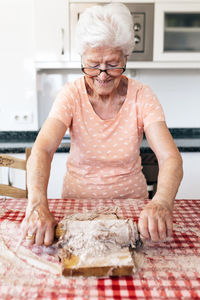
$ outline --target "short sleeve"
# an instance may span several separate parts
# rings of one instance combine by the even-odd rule
[[[138,110],[138,114],[139,122],[140,126],[144,128],[144,130],[151,124],[155,122],[161,121],[165,121],[165,118],[164,113],[162,107],[154,93],[152,91],[150,87],[145,85],[138,91],[137,100]]]
[[[57,96],[53,104],[49,114],[48,117],[50,118],[54,118],[62,122],[62,124],[63,122],[68,129],[70,125],[72,120],[74,103],[74,96],[72,88],[70,85],[71,84],[66,84],[61,90]]]

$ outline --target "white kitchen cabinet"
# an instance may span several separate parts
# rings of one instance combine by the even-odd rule
[[[69,31],[68,0],[35,0],[35,27],[36,49],[36,61],[60,61],[69,59],[69,37],[68,39]]]
[[[0,130],[4,131],[15,130],[38,130],[37,109],[36,84],[36,72],[34,62],[34,53],[35,49],[34,34],[34,17],[33,13],[34,9],[34,0],[0,0],[0,34],[1,38],[0,43],[0,96]]]
[[[199,182],[200,174],[200,152],[187,153],[181,153],[183,160],[184,176],[176,198],[179,199],[200,199],[200,186]],[[49,179],[48,196],[50,198],[61,198],[62,185],[66,167],[66,162],[69,155],[68,153],[56,153],[53,160],[52,164],[50,180]]]
[[[182,152],[181,155],[183,159],[183,163],[184,175],[178,192],[176,198],[179,199],[200,199],[200,186],[199,182],[200,174],[200,153],[198,152],[188,153]],[[48,188],[48,198],[60,198],[61,196],[63,180],[66,168],[66,164],[69,153],[55,153],[52,163],[51,167],[51,171]],[[25,188],[25,171],[16,170],[12,169],[10,173],[10,178],[14,185],[20,188]],[[7,183],[8,173],[7,168],[0,168],[0,176],[1,182],[3,178],[3,183]],[[19,158],[25,158],[25,154],[12,154]]]
[[[69,4],[70,20],[70,60],[75,62],[76,61],[80,64],[80,55],[77,53],[76,48],[75,33],[76,35],[76,28],[80,14],[86,9],[94,5],[96,5],[99,3],[95,1],[91,2],[93,3],[82,2],[84,3],[78,3],[78,6],[77,3],[71,3]],[[95,2],[97,3],[94,3]]]
[[[178,193],[176,197],[178,199],[200,199],[200,152],[187,153],[183,152],[181,154],[183,161],[183,165],[184,175]]]
[[[145,61],[130,61],[126,64],[128,69],[151,69],[158,68],[162,69],[169,68],[175,69],[179,68],[183,69],[192,68],[196,69],[200,67],[200,26],[198,22],[200,14],[200,5],[199,0],[174,0],[126,0],[125,3],[155,3],[154,27],[153,53],[153,61],[143,62]],[[36,69],[80,69],[80,58],[76,50],[74,37],[78,16],[84,9],[97,3],[107,3],[107,0],[98,0],[100,1],[87,0],[83,1],[79,0],[35,0],[35,27],[36,49]],[[193,14],[196,24],[190,28],[180,27],[182,28],[165,28],[165,13],[181,15],[182,14]],[[184,47],[181,51],[169,51],[164,49],[165,34],[168,29],[168,36],[172,35],[172,44],[169,39],[168,44],[175,45],[181,35],[182,39],[179,44]],[[183,45],[196,48],[187,50]],[[175,37],[178,33],[178,38]],[[116,2],[114,0],[110,2]]]
[[[63,180],[66,168],[66,164],[69,153],[55,153],[53,159],[51,166],[51,171],[48,188],[48,198],[61,198],[61,196]],[[25,172],[22,170],[10,169],[10,179],[14,186],[24,189],[25,189]],[[6,168],[0,168],[0,179],[1,183],[8,184],[8,168],[4,167]],[[25,159],[25,154],[23,153],[18,154],[14,153],[12,155],[12,153],[8,155],[14,156],[18,158]]]
[[[200,199],[200,186],[199,182],[200,174],[200,152],[186,153],[181,153],[183,160],[184,176],[176,198],[179,199]],[[60,198],[62,189],[63,178],[65,173],[66,167],[66,163],[69,153],[55,153],[52,164],[50,180],[49,179],[48,196],[50,198]]]
[[[66,164],[69,153],[55,153],[53,159],[51,167],[51,171],[48,188],[48,198],[61,198],[62,188],[64,175],[66,170]]]
[[[158,1],[155,6],[154,38],[154,61],[171,61],[184,61],[200,61],[200,5],[199,1],[183,1],[183,4],[179,1],[167,2],[169,1]]]
[[[48,198],[61,198],[62,188],[64,175],[66,170],[66,164],[69,153],[55,153],[52,162],[51,166],[51,170],[48,187],[47,194],[48,194]],[[23,188],[24,184],[24,173],[15,173],[15,171],[12,171],[11,178],[16,185]],[[25,158],[25,154],[16,154],[14,155],[21,158]]]

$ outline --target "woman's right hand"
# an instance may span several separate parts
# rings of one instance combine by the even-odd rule
[[[56,223],[54,218],[49,209],[47,204],[42,203],[35,206],[32,204],[28,204],[26,211],[26,214],[21,226],[22,230],[23,237],[25,238],[29,245],[34,244],[39,245],[43,245],[49,246],[53,243],[54,239],[54,230]]]

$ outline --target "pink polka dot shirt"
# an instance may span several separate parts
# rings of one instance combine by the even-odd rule
[[[71,139],[70,155],[67,161],[67,166],[63,184],[62,198],[86,198],[90,199],[94,198],[105,199],[146,198],[148,197],[146,181],[142,171],[140,152],[140,145],[143,136],[143,132],[151,123],[165,120],[164,114],[161,106],[156,97],[148,86],[144,85],[137,81],[132,79],[128,79],[128,88],[126,98],[119,112],[113,119],[103,120],[95,113],[88,97],[85,85],[84,76],[71,83],[67,83],[58,95],[49,114],[49,118],[55,118],[61,121],[69,128]]]

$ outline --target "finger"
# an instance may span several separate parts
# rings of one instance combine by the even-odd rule
[[[53,243],[54,239],[54,227],[48,227],[45,233],[44,242],[45,246],[49,246]]]
[[[138,228],[142,239],[148,239],[150,238],[148,228],[148,221],[147,217],[142,217],[142,215],[139,219],[138,224]]]
[[[22,243],[25,239],[26,233],[27,231],[21,227],[21,223],[20,225],[20,234],[19,239],[16,245],[16,250],[15,248],[16,252],[17,252]]]
[[[24,219],[21,224],[20,226],[21,230],[21,239],[26,241],[26,245],[30,245],[33,244],[35,239],[36,225],[34,226],[30,226],[30,224],[28,224],[26,219]]]
[[[38,229],[36,234],[35,241],[36,245],[40,246],[41,245],[44,243],[44,239],[45,233],[44,231]]]
[[[167,236],[167,230],[165,221],[161,218],[159,218],[158,221],[158,229],[159,239],[161,240],[165,240]]]
[[[28,229],[27,225],[24,221],[24,219],[20,225],[20,226],[21,235],[24,239],[27,233],[28,233]]]
[[[28,231],[32,233],[33,232],[35,232],[37,227],[37,223],[35,222],[28,222],[26,216],[21,223],[20,226],[20,227],[22,231],[23,232],[27,233]]]
[[[167,236],[170,237],[173,235],[173,222],[171,216],[169,219],[168,217],[166,221],[167,231]]]
[[[152,240],[153,241],[157,241],[159,240],[158,229],[158,224],[157,219],[155,219],[151,217],[149,217],[148,220],[148,228],[150,236]]]
[[[35,243],[36,231],[32,231],[29,229],[26,234],[25,237],[25,244],[28,246],[30,246]]]

